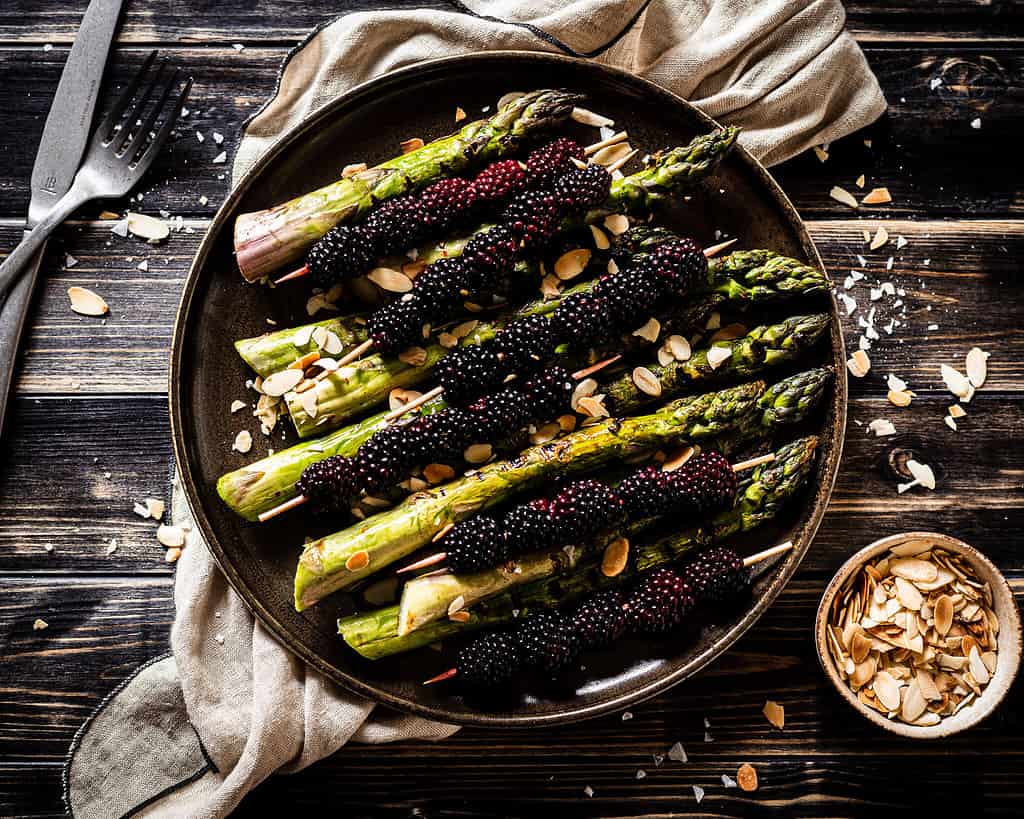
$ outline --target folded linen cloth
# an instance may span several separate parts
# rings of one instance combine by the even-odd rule
[[[885,100],[857,45],[843,29],[844,13],[840,0],[466,0],[452,0],[453,11],[421,10],[356,13],[339,18],[314,32],[285,62],[274,98],[247,123],[233,165],[235,180],[286,130],[354,85],[392,69],[436,57],[492,49],[536,50],[589,58],[640,74],[689,99],[719,121],[742,126],[745,147],[767,164],[779,162],[815,144],[834,140],[870,123],[884,111]],[[253,617],[220,573],[208,549],[194,534],[177,565],[172,652],[143,666],[108,697],[75,736],[65,769],[65,802],[76,819],[106,819],[117,816],[174,817],[219,817],[228,815],[246,794],[274,771],[293,772],[341,749],[346,743],[445,738],[457,727],[390,713],[328,681],[291,655]],[[180,491],[174,491],[171,515],[175,523],[190,525],[191,517]]]

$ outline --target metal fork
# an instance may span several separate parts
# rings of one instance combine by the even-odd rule
[[[0,267],[0,303],[34,253],[57,227],[81,205],[95,199],[120,197],[128,193],[149,168],[173,129],[192,84],[192,77],[186,78],[178,93],[171,98],[181,82],[181,70],[175,68],[169,81],[162,83],[168,64],[163,59],[141,92],[140,87],[156,56],[155,50],[148,56],[140,70],[129,83],[112,109],[99,125],[91,141],[84,159],[69,190],[10,254]],[[156,91],[156,102],[143,117]],[[156,133],[152,130],[162,117],[162,123]]]

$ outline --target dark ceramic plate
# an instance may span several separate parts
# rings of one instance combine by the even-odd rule
[[[338,99],[289,133],[245,176],[217,214],[190,270],[175,328],[170,376],[171,412],[175,451],[197,524],[232,585],[261,620],[290,650],[341,685],[398,709],[455,723],[536,725],[568,722],[615,710],[648,698],[702,669],[756,622],[794,573],[823,516],[834,481],[844,433],[845,384],[843,347],[834,302],[828,297],[800,310],[825,309],[833,313],[831,340],[807,366],[834,363],[839,374],[833,394],[814,426],[823,438],[816,475],[804,498],[770,529],[758,530],[756,544],[767,545],[791,537],[798,547],[757,583],[753,604],[672,641],[629,639],[605,654],[587,655],[584,665],[555,682],[536,680],[511,699],[487,703],[465,702],[452,686],[423,687],[419,682],[450,665],[453,646],[446,645],[442,654],[430,649],[375,662],[363,660],[345,647],[334,625],[345,601],[338,594],[301,615],[292,608],[292,575],[308,520],[295,514],[261,526],[242,521],[221,503],[214,488],[219,475],[244,464],[230,445],[243,420],[226,411],[234,398],[247,398],[243,384],[251,375],[233,350],[232,341],[266,332],[268,316],[284,327],[303,323],[305,287],[273,291],[244,283],[233,260],[232,231],[236,215],[270,206],[335,180],[344,164],[361,160],[372,164],[394,154],[399,141],[416,135],[426,140],[452,132],[455,107],[476,113],[508,91],[558,86],[585,93],[590,105],[629,129],[632,142],[646,150],[684,143],[716,124],[679,98],[639,78],[589,62],[533,54],[491,53],[436,61],[383,76]],[[717,229],[741,239],[742,247],[768,247],[820,266],[821,261],[795,210],[766,171],[742,150],[736,150],[708,182],[664,221],[710,245]],[[279,430],[269,442],[258,435],[250,460],[287,445]],[[590,142],[596,131],[586,128],[579,135]]]

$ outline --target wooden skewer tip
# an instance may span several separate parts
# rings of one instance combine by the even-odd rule
[[[306,276],[309,272],[308,266],[304,265],[304,266],[273,281],[275,285],[281,284],[288,281]]]
[[[734,472],[739,472],[747,470],[763,464],[772,463],[775,459],[775,455],[771,453],[734,464],[732,468]]]
[[[750,556],[743,560],[743,566],[748,568],[758,563],[768,559],[776,555],[789,551],[794,548],[794,544],[791,540]]]
[[[628,135],[626,131],[620,131],[605,139],[599,141],[588,146],[584,150],[584,155],[589,156],[606,147],[617,144],[628,139]]]
[[[446,552],[440,552],[427,557],[401,568],[396,571],[397,574],[403,574],[407,573],[436,564],[442,561],[447,557]]]
[[[391,412],[385,417],[384,422],[389,423],[422,406],[443,393],[443,387],[438,386],[421,395],[417,398]]]
[[[374,343],[372,339],[368,339],[358,345],[350,351],[338,361],[338,368],[349,364],[359,358],[373,347]]]
[[[573,380],[580,380],[592,374],[597,372],[614,363],[622,358],[621,353],[616,355],[582,369],[575,372],[571,376]]]
[[[711,258],[739,241],[737,238],[734,238],[709,247],[703,251],[706,258]]]
[[[458,672],[456,668],[452,668],[438,675],[423,682],[423,685],[430,685],[450,679],[456,676]]]
[[[620,169],[631,159],[638,153],[638,149],[632,149],[631,151],[617,161],[606,167],[606,172],[611,173]]]
[[[259,522],[265,522],[282,514],[307,502],[307,498],[303,495],[299,495],[282,503],[258,515]]]

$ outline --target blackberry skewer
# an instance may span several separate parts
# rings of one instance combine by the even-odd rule
[[[679,512],[702,517],[727,508],[733,503],[738,486],[735,473],[769,462],[774,456],[763,456],[732,465],[720,453],[709,451],[693,457],[678,469],[670,471],[648,466],[637,469],[615,486],[592,479],[575,480],[548,498],[539,498],[513,507],[500,516],[482,514],[458,523],[439,540],[445,550],[421,559],[400,569],[397,573],[407,573],[446,562],[447,568],[456,574],[475,572],[494,567],[513,557],[554,547],[589,541],[602,532],[619,526],[627,520],[639,520]]]
[[[734,550],[721,546],[710,548],[679,569],[668,567],[658,568],[642,577],[626,595],[614,589],[591,595],[570,615],[558,611],[542,612],[528,617],[511,629],[490,633],[472,641],[459,652],[455,666],[425,681],[425,686],[456,678],[468,689],[489,689],[509,683],[516,673],[531,667],[554,673],[566,667],[581,650],[610,645],[627,633],[660,633],[678,628],[699,606],[735,599],[751,586],[753,566],[793,548],[793,542],[787,542],[742,559]]]
[[[725,243],[703,251],[690,239],[673,239],[656,246],[650,254],[637,257],[634,263],[617,273],[599,280],[592,288],[566,296],[549,316],[526,316],[511,322],[488,341],[455,349],[439,361],[435,368],[439,385],[390,415],[394,419],[443,394],[449,403],[462,403],[495,388],[512,375],[523,375],[546,364],[561,344],[577,349],[608,341],[616,335],[636,329],[651,313],[654,305],[670,295],[682,295],[707,281],[708,272],[707,258],[732,243]]]
[[[442,179],[430,185],[417,194],[407,194],[380,204],[362,223],[354,225],[340,224],[331,229],[309,249],[304,266],[276,280],[275,284],[310,275],[319,286],[329,287],[338,281],[362,275],[382,256],[399,253],[424,241],[458,229],[493,213],[525,189],[549,186],[560,176],[574,167],[570,160],[584,158],[584,149],[572,139],[560,137],[533,151],[523,163],[513,159],[505,159],[490,164],[471,180],[458,177]]]

